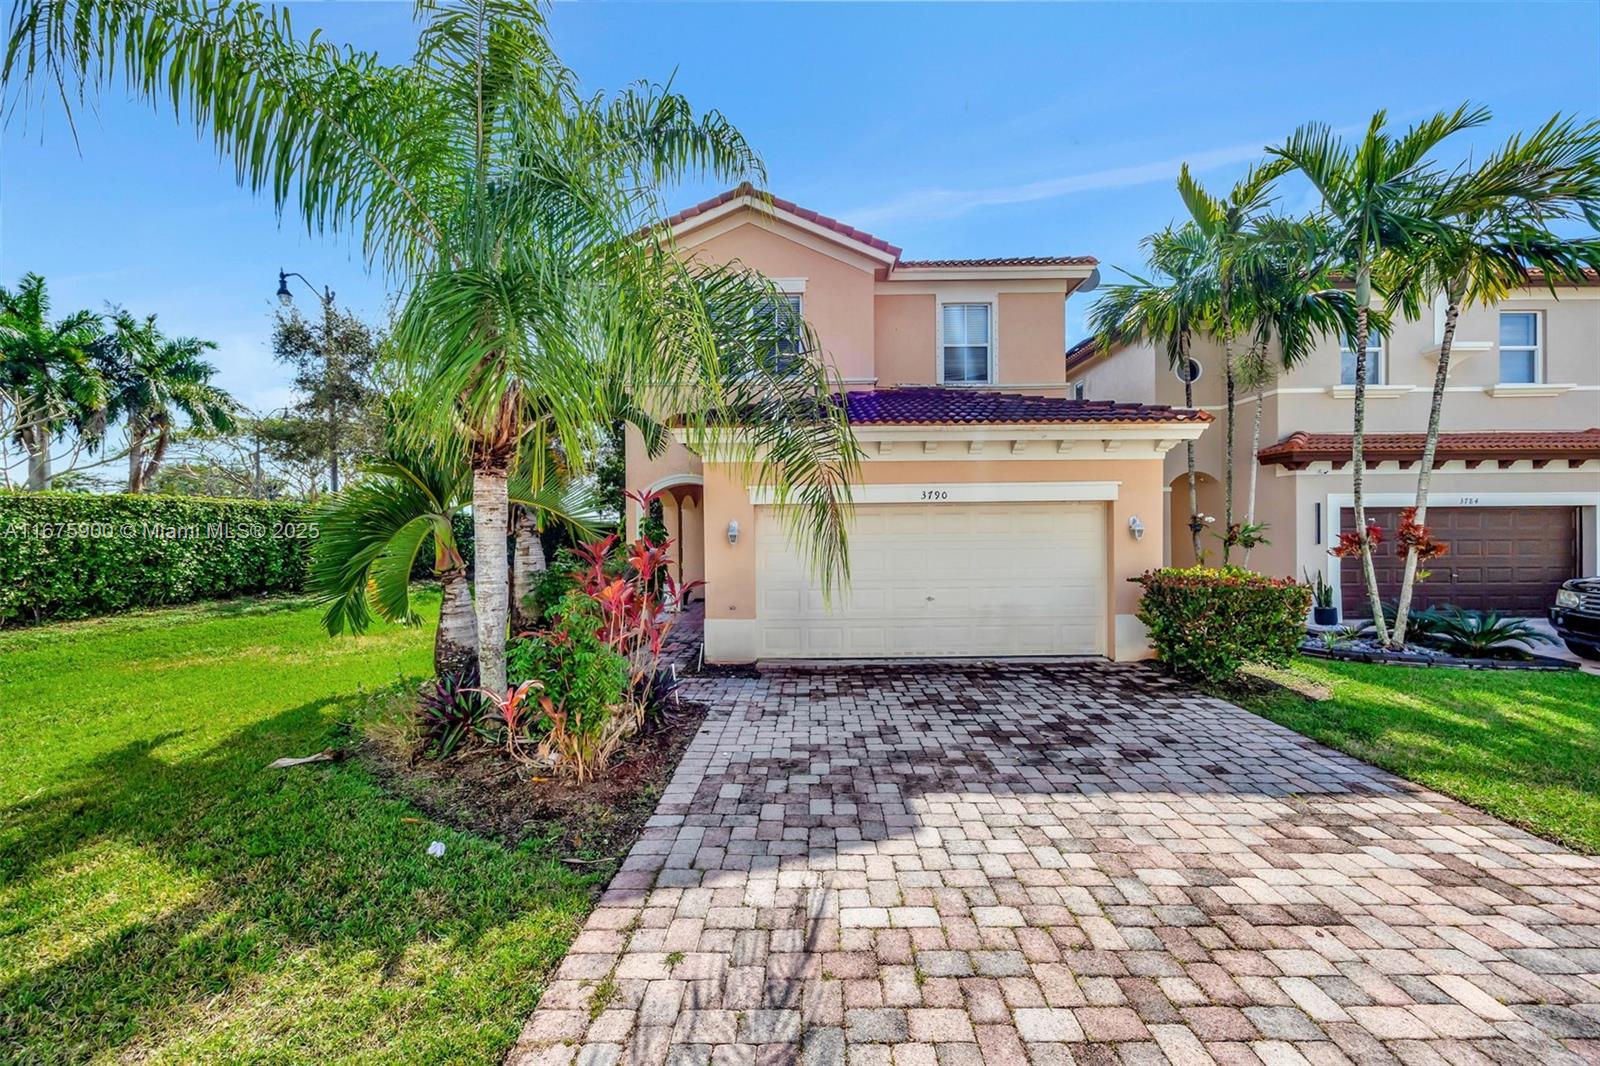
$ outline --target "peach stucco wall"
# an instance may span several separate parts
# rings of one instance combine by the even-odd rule
[[[1137,606],[1140,590],[1127,579],[1163,564],[1164,499],[1162,462],[1158,458],[1119,460],[943,461],[867,462],[862,466],[862,484],[930,484],[960,482],[1119,481],[1118,499],[1107,504],[1107,647],[1115,659],[1145,658],[1149,650],[1130,619]],[[705,524],[706,617],[708,621],[757,619],[755,513],[745,481],[736,469],[719,463],[705,466],[704,520]],[[1135,540],[1129,531],[1129,519],[1137,514],[1145,528],[1143,539]],[[726,533],[730,521],[737,521],[741,533],[737,543],[729,545]]]
[[[997,298],[996,323],[996,354],[999,385],[1034,386],[1045,384],[1065,385],[1064,355],[1065,349],[1064,293],[1000,292]]]
[[[721,265],[735,261],[770,278],[805,279],[802,305],[804,317],[815,331],[824,352],[844,379],[865,379],[873,377],[873,273],[790,239],[751,216],[751,220],[719,233],[691,247],[692,256]]]
[[[928,293],[905,295],[878,295],[875,300],[876,321],[875,329],[878,388],[887,388],[905,385],[928,385],[936,382],[937,336],[937,297]]]
[[[647,453],[642,436],[632,425],[625,428],[625,487],[636,492],[671,484],[695,481],[702,475],[702,464],[700,458],[677,440],[669,440],[664,451],[653,458]],[[636,506],[629,501],[626,516],[626,532],[631,537],[637,534],[639,513]]]

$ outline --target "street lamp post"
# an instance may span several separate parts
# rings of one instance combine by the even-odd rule
[[[297,278],[318,297],[322,304],[324,319],[323,353],[324,361],[324,384],[328,415],[328,434],[330,491],[336,493],[339,489],[338,427],[337,412],[337,399],[333,385],[334,309],[335,294],[331,287],[324,286],[320,292],[304,275],[280,269],[276,294],[281,304],[286,307],[293,306],[293,295],[287,283],[289,277]]]

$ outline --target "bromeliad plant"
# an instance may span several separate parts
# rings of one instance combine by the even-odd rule
[[[493,708],[499,720],[485,724],[485,731],[495,736],[508,756],[517,761],[527,761],[520,746],[527,733],[533,705],[530,693],[542,692],[544,685],[535,679],[508,686],[504,696],[480,688],[472,690],[483,696]]]

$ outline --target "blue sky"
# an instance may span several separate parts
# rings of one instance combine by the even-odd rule
[[[1559,111],[1600,118],[1600,4],[1071,4],[639,3],[557,4],[550,19],[558,51],[592,90],[669,77],[701,107],[722,109],[761,150],[774,192],[867,229],[904,248],[907,257],[1094,254],[1110,279],[1114,266],[1138,266],[1138,241],[1180,210],[1171,182],[1186,159],[1206,183],[1222,189],[1296,124],[1315,119],[1354,129],[1380,107],[1405,122],[1470,99],[1494,110],[1493,124],[1455,144],[1463,158]],[[386,289],[347,240],[312,237],[239,188],[206,142],[171,117],[112,95],[80,120],[78,144],[51,108],[13,117],[0,145],[0,274],[9,284],[29,269],[49,278],[58,311],[113,302],[159,315],[167,331],[214,339],[221,383],[259,411],[288,401],[287,376],[267,352],[277,268],[298,269],[374,320],[386,313]],[[332,37],[402,58],[414,34],[407,2],[292,4],[299,26],[321,25]],[[685,206],[716,190],[692,186],[672,191],[671,206]],[[1082,299],[1069,306],[1069,334],[1081,337]],[[1304,190],[1287,187],[1284,206],[1307,207]]]

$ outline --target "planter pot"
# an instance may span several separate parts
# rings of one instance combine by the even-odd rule
[[[1313,609],[1313,623],[1318,626],[1336,626],[1339,621],[1339,608],[1335,606],[1324,607],[1316,605]]]

